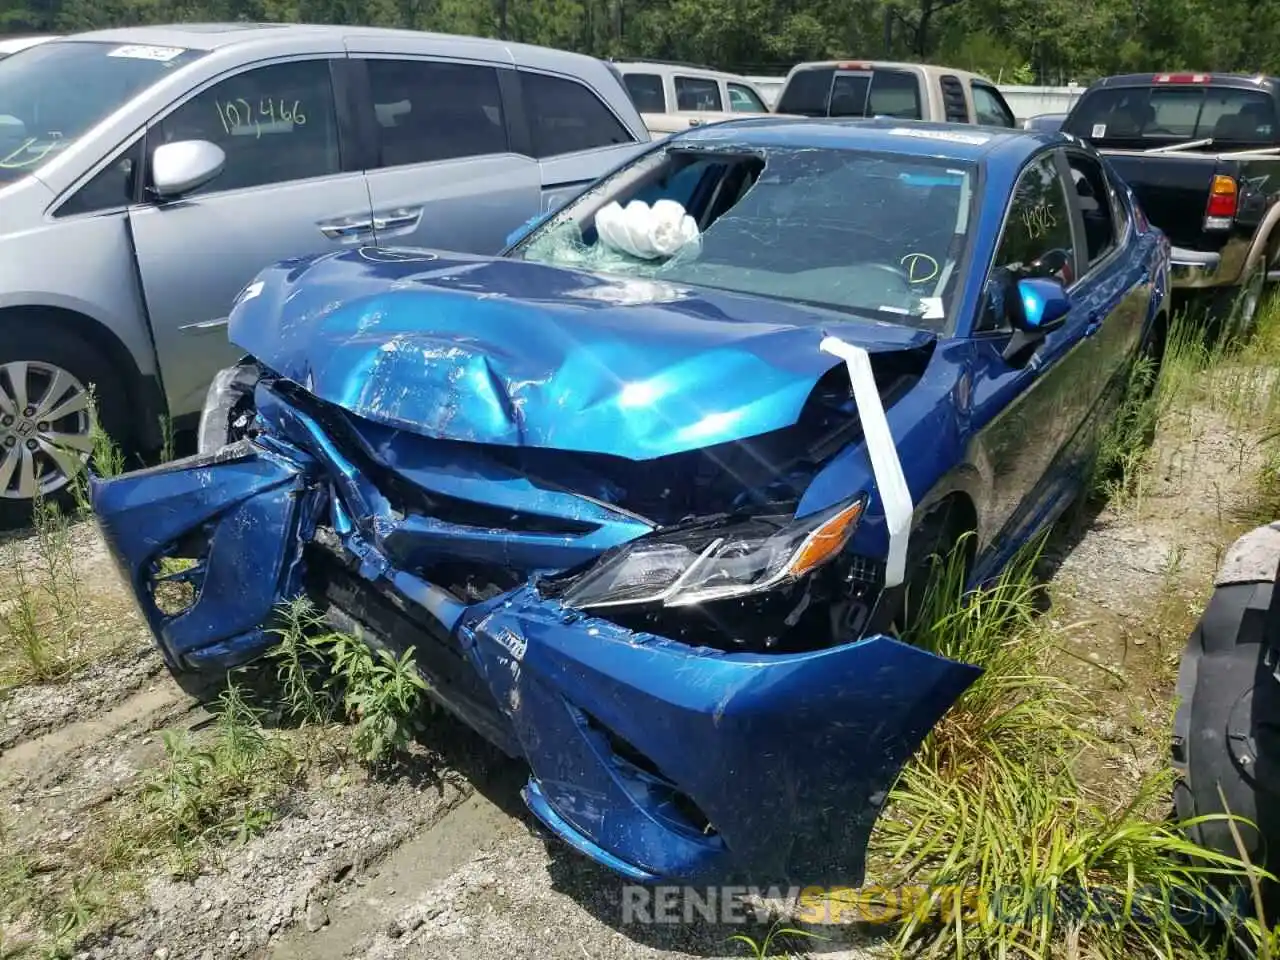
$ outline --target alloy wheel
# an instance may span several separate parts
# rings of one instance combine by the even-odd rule
[[[28,500],[60,492],[84,468],[93,447],[90,395],[85,385],[68,371],[48,362],[15,360],[0,364],[0,499]]]

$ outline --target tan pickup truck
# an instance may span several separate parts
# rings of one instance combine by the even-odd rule
[[[975,73],[935,65],[863,60],[846,60],[802,63],[791,69],[774,109],[779,113],[816,117],[882,117],[1016,127],[1014,114],[993,82]]]

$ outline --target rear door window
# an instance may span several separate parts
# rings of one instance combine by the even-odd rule
[[[666,113],[665,95],[662,76],[652,74],[628,73],[624,75],[625,85],[637,110],[643,113]]]
[[[1012,128],[1016,125],[1014,116],[996,89],[986,84],[972,81],[971,87],[976,123],[983,125],[1000,126]]]
[[[676,76],[674,82],[677,101],[677,109],[683,111],[723,111],[719,82],[713,79]]]
[[[544,74],[522,71],[520,75],[524,107],[528,120],[534,156],[541,159],[586,150],[633,142],[634,138],[615,115],[591,89],[576,81]]]
[[[366,62],[380,142],[380,168],[502,153],[509,149],[496,68],[421,60],[371,59]],[[439,94],[447,89],[448,98]]]

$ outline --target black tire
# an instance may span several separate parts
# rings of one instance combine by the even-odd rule
[[[1237,285],[1216,290],[1211,293],[1207,306],[1210,315],[1208,321],[1215,337],[1228,336],[1238,340],[1246,340],[1251,336],[1256,325],[1258,311],[1265,288],[1268,266],[1267,257],[1260,257]]]
[[[60,368],[86,387],[92,386],[96,395],[99,423],[108,434],[122,444],[131,440],[129,413],[130,405],[125,382],[100,349],[70,331],[54,328],[47,322],[35,323],[21,315],[0,319],[0,369],[12,362],[25,361]],[[31,523],[33,499],[0,495],[0,529],[11,529]],[[46,496],[65,508],[72,503],[72,489],[69,483]],[[7,443],[11,434],[0,425],[0,443]],[[16,481],[10,485],[10,491],[17,491]]]
[[[1137,363],[1145,365],[1147,369],[1142,374],[1144,378],[1137,388],[1136,400],[1143,404],[1141,435],[1143,446],[1149,448],[1155,441],[1159,419],[1154,409],[1146,407],[1146,403],[1153,397],[1156,391],[1167,346],[1168,330],[1167,316],[1161,314],[1155,318],[1139,350]]]
[[[1164,314],[1160,314],[1154,320],[1139,350],[1139,361],[1150,364],[1150,374],[1143,385],[1144,399],[1154,393],[1162,367],[1167,345],[1168,331],[1168,320]]]
[[[1266,620],[1273,584],[1229,584],[1216,589],[1185,649],[1177,685],[1172,762],[1180,777],[1174,787],[1174,804],[1179,820],[1229,811],[1256,824],[1256,829],[1244,823],[1235,824],[1250,862],[1271,870],[1280,864],[1280,709],[1280,682],[1267,664]],[[1234,857],[1242,855],[1226,821],[1210,821],[1187,828],[1188,837],[1203,847]],[[1278,892],[1272,887],[1265,895],[1269,918],[1274,915]]]
[[[949,558],[958,547],[962,550],[961,559],[965,573],[972,568],[974,544],[971,537],[961,546],[970,525],[954,499],[948,498],[924,516],[913,530],[908,544],[904,585],[896,589],[891,601],[891,625],[900,637],[910,638],[928,624],[921,619],[926,615],[925,600],[936,570],[947,563]]]

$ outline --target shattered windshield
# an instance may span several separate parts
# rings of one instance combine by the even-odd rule
[[[0,63],[0,186],[34,172],[101,120],[172,71],[200,56],[201,52],[153,45],[70,41],[56,41],[38,45]]]
[[[973,166],[955,161],[834,149],[737,149],[718,146],[670,147],[621,170],[533,232],[508,254],[516,258],[610,274],[644,277],[794,301],[938,331],[945,329],[971,215]]]

